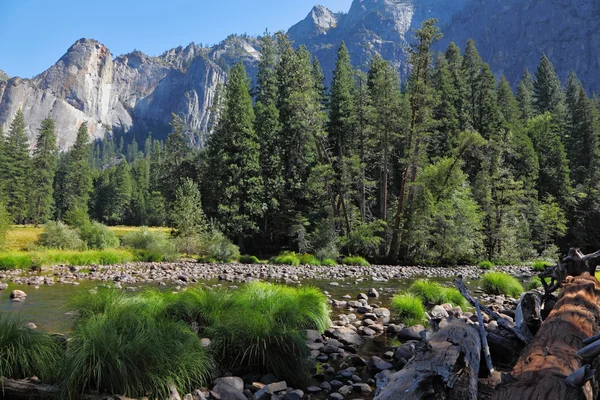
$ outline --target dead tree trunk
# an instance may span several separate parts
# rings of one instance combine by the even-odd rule
[[[479,334],[476,328],[461,322],[453,322],[435,335],[430,342],[431,349],[426,349],[422,352],[417,354],[402,370],[391,375],[389,383],[375,398],[375,400],[393,400],[397,399],[410,400],[417,400],[434,398],[440,400],[477,400],[477,382],[480,363],[481,343]]]
[[[535,338],[520,357],[511,374],[504,376],[503,381],[494,392],[491,400],[542,400],[549,399],[564,400],[595,399],[598,393],[598,382],[588,380],[594,375],[589,365],[593,360],[594,351],[585,357],[576,354],[584,345],[584,340],[598,333],[598,318],[600,318],[600,282],[586,271],[582,276],[568,276],[565,280],[561,297],[548,317],[541,326]],[[580,269],[574,269],[570,272],[580,271]]]

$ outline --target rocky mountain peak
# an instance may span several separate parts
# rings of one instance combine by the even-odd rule
[[[181,70],[187,69],[193,60],[198,56],[207,54],[207,49],[201,47],[193,42],[185,47],[181,46],[171,49],[162,54],[160,58],[166,61],[170,64]]]
[[[337,27],[343,14],[341,13],[335,13],[325,7],[320,5],[315,5],[306,18],[290,28],[289,31],[290,35],[294,37],[303,38],[304,41],[308,41],[320,36],[327,34],[330,30]]]

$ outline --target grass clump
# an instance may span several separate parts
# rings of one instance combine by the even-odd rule
[[[534,262],[532,268],[536,271],[544,271],[545,268],[548,267],[552,266],[552,264],[546,261],[543,261],[539,260]]]
[[[95,294],[87,294],[75,299],[71,306],[76,313],[72,334],[61,373],[62,398],[75,399],[81,394],[93,391],[104,393],[120,393],[132,398],[146,396],[164,398],[169,396],[168,383],[172,382],[182,394],[206,384],[213,368],[212,360],[202,346],[198,337],[189,326],[169,318],[164,312],[166,305],[165,297],[160,295],[127,297],[120,293],[104,289]]]
[[[57,341],[47,334],[37,330],[27,328],[23,319],[19,316],[0,315],[0,377],[12,379],[23,379],[37,375],[44,383],[53,383],[56,377],[57,368],[62,355],[62,350]]]
[[[80,237],[77,231],[73,229],[61,222],[50,221],[45,224],[43,229],[39,236],[37,243],[40,246],[52,249],[69,250],[81,250],[86,248],[85,243]]]
[[[157,231],[151,231],[146,226],[140,229],[142,230],[128,232],[121,238],[122,246],[134,249],[137,257],[141,261],[154,262],[169,261],[173,261],[177,259],[178,255],[174,245],[169,240],[163,232]]]
[[[300,265],[319,266],[321,265],[321,261],[315,256],[310,254],[303,254],[298,256],[299,261]]]
[[[342,264],[346,265],[355,266],[361,266],[365,267],[370,265],[369,262],[362,257],[358,256],[349,256],[344,258],[343,257]]]
[[[335,266],[337,265],[337,261],[333,259],[326,258],[321,261],[321,265],[324,266]]]
[[[420,298],[411,294],[397,294],[392,299],[392,306],[397,313],[400,321],[406,325],[414,325],[422,323],[425,321],[425,308]]]
[[[0,270],[25,269],[29,268],[33,265],[32,258],[32,254],[23,252],[8,252],[6,253],[0,253]]]
[[[284,252],[279,255],[272,258],[271,261],[272,264],[278,265],[299,266],[300,264],[300,260],[298,256],[298,255],[293,252]]]
[[[481,261],[478,266],[483,269],[490,270],[494,267],[494,263],[490,261]]]
[[[83,251],[63,250],[44,250],[29,252],[10,252],[0,254],[0,270],[19,269],[26,269],[36,267],[59,265],[85,266],[94,265],[111,265],[129,262],[134,260],[134,255],[130,251],[123,249],[106,249],[104,250],[87,250]]]
[[[527,284],[527,290],[533,290],[542,287],[542,283],[540,278],[536,276],[530,279]]]
[[[415,282],[411,285],[408,291],[419,298],[424,302],[436,305],[440,305],[446,303],[450,303],[456,306],[459,306],[464,309],[469,306],[467,302],[457,289],[445,287],[436,282],[422,279]]]
[[[201,257],[209,257],[221,262],[232,262],[240,257],[239,247],[235,245],[221,232],[215,229],[208,230],[210,231],[204,232],[200,235],[200,244],[198,250],[198,255]]]
[[[505,273],[495,272],[489,272],[482,277],[481,285],[482,285],[484,291],[490,294],[494,294],[498,295],[502,294],[514,297],[521,295],[524,290],[520,282],[514,277]]]
[[[239,263],[244,264],[261,264],[261,261],[255,256],[247,255],[243,255],[239,257]]]

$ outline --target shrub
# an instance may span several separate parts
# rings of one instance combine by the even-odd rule
[[[245,255],[241,255],[239,259],[239,263],[244,264],[259,264],[262,262],[255,256]]]
[[[327,258],[322,260],[321,263],[322,266],[336,266],[337,264],[336,260]]]
[[[425,320],[425,309],[420,298],[411,294],[397,294],[392,299],[392,306],[397,313],[401,322],[407,325],[413,325],[421,323]]]
[[[553,265],[549,262],[539,260],[534,262],[532,268],[536,271],[542,271],[547,267],[549,267]]]
[[[177,259],[178,255],[174,245],[163,233],[150,231],[147,227],[140,228],[140,230],[128,233],[122,237],[122,245],[136,250],[137,258],[143,261],[153,262],[168,261],[173,261]]]
[[[119,240],[114,232],[112,231],[106,226],[100,223],[94,221],[84,225],[79,230],[80,238],[86,243],[88,248],[97,249],[101,249],[114,248],[119,246]]]
[[[502,294],[514,297],[519,296],[524,290],[520,282],[514,277],[504,273],[496,272],[489,272],[482,277],[481,283],[484,291],[488,293],[497,295]]]
[[[494,267],[494,263],[490,261],[483,261],[479,263],[479,267],[483,269],[490,270]]]
[[[192,255],[197,255],[199,251],[201,245],[200,241],[200,237],[197,235],[193,235],[191,236],[178,236],[173,239],[174,246],[176,250],[179,254]]]
[[[542,283],[540,278],[536,276],[537,277],[532,277],[529,281],[527,285],[527,290],[533,290],[542,287]]]
[[[0,202],[0,248],[3,248],[6,244],[6,240],[11,224],[11,218],[5,207],[3,203]]]
[[[223,233],[215,229],[208,230],[210,231],[205,232],[200,235],[200,242],[199,255],[213,258],[218,261],[225,262],[230,262],[240,257],[238,246],[234,245]]]
[[[316,257],[310,254],[303,254],[298,256],[299,261],[301,265],[320,266],[321,264],[320,260]]]
[[[347,256],[349,257],[345,257],[342,261],[342,264],[346,265],[357,266],[361,266],[365,267],[370,265],[368,261],[367,262],[364,258],[357,256]]]
[[[43,247],[66,250],[80,250],[85,248],[85,243],[80,238],[78,233],[61,222],[51,221],[45,224],[42,232],[39,237],[37,244]]]
[[[146,396],[164,398],[169,396],[169,383],[173,383],[181,393],[185,393],[207,383],[212,367],[212,363],[196,334],[187,326],[179,322],[173,321],[158,313],[163,307],[160,298],[158,306],[151,301],[140,296],[131,299],[113,298],[101,308],[95,307],[87,316],[76,321],[68,346],[65,360],[61,373],[62,398],[71,399],[79,398],[80,394],[92,391],[107,393],[121,393],[129,397],[139,397]],[[107,307],[112,302],[117,306]]]
[[[62,350],[57,341],[47,334],[40,331],[27,328],[22,318],[18,316],[12,316],[0,315],[0,377],[12,379],[23,379],[36,376],[46,383],[53,383],[61,356]]]
[[[292,252],[284,252],[279,255],[271,259],[271,263],[277,265],[281,265],[298,266],[300,265],[300,261],[299,256]]]

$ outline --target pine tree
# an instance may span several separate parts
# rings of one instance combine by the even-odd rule
[[[524,124],[535,115],[534,98],[534,80],[529,71],[526,67],[521,80],[518,85],[516,98],[518,102],[520,113],[520,118]]]
[[[89,156],[90,152],[88,128],[85,122],[79,128],[74,146],[69,152],[66,160],[63,192],[64,202],[64,209],[60,211],[62,216],[71,211],[80,210],[88,213],[88,204],[93,187],[93,183],[92,172],[89,163]]]
[[[263,200],[263,184],[260,165],[260,145],[254,127],[254,115],[246,71],[242,63],[238,63],[231,70],[224,94],[224,106],[218,127],[211,137],[209,144],[208,164],[211,174],[212,213],[217,219],[225,234],[238,240],[240,246],[244,245],[244,239],[255,233],[258,229],[257,223],[262,214]]]
[[[459,130],[464,132],[467,128],[469,119],[468,114],[467,96],[468,90],[465,77],[462,70],[463,60],[460,49],[454,42],[451,42],[445,53],[445,57],[448,63],[448,67],[452,76],[452,81],[456,95],[454,101],[454,105],[459,121]]]
[[[478,103],[480,90],[479,86],[481,81],[480,79],[483,63],[473,40],[468,40],[463,58],[463,63],[461,69],[465,81],[466,93],[466,113],[467,117],[465,127],[470,126],[474,128],[479,116],[478,109],[479,103]]]
[[[600,176],[598,156],[600,156],[599,149],[600,143],[599,114],[591,100],[587,96],[584,88],[580,85],[577,101],[572,110],[572,121],[573,125],[569,135],[566,148],[567,152],[567,156],[570,160],[571,172],[571,176],[574,186],[585,184],[591,177]]]
[[[57,141],[54,122],[51,118],[47,118],[42,121],[33,156],[32,165],[32,192],[30,197],[33,221],[36,226],[41,223],[44,223],[51,218],[54,202],[53,191],[54,189],[53,184],[56,172],[58,160]]]
[[[15,118],[11,124],[4,146],[4,167],[3,171],[4,183],[4,189],[6,193],[6,208],[14,221],[18,224],[23,224],[29,215],[28,198],[30,192],[28,182],[30,178],[31,161],[29,151],[29,146],[25,130],[25,123],[23,114],[20,109],[16,114]]]
[[[171,209],[170,218],[172,225],[175,230],[175,235],[179,237],[193,237],[201,233],[207,229],[206,223],[203,211],[200,192],[197,184],[191,178],[184,178],[183,182],[178,186],[175,192],[175,199]]]
[[[398,175],[401,176],[397,210],[394,219],[392,236],[388,258],[395,262],[400,254],[401,238],[401,228],[405,219],[406,221],[405,208],[409,208],[414,196],[414,188],[412,184],[416,181],[418,174],[424,163],[427,135],[432,129],[431,111],[435,104],[434,90],[431,86],[431,76],[432,56],[431,45],[441,38],[441,34],[436,25],[438,19],[430,19],[423,22],[420,28],[416,32],[417,41],[412,49],[409,61],[411,65],[411,73],[409,80],[408,92],[410,101],[410,111],[411,115],[408,135],[404,141],[404,151],[403,158]]]
[[[273,222],[280,210],[280,205],[283,194],[283,183],[281,153],[282,153],[281,145],[279,114],[276,104],[277,99],[276,50],[272,36],[267,31],[261,39],[261,48],[262,52],[257,79],[256,97],[257,101],[254,109],[255,115],[255,130],[260,146],[260,157],[261,173],[263,184],[263,218],[260,225],[261,232],[266,243],[272,243],[275,235]]]
[[[5,182],[4,172],[5,166],[5,138],[2,127],[0,125],[0,203],[3,203],[3,208],[6,201],[6,191],[4,190]]]
[[[161,168],[157,171],[159,174],[159,189],[163,194],[167,201],[173,201],[177,185],[186,177],[186,163],[192,156],[191,148],[186,133],[186,128],[185,123],[181,117],[173,113],[171,123],[172,131],[167,138],[164,148],[164,155],[161,159]]]
[[[448,154],[456,137],[458,136],[460,124],[459,114],[455,106],[459,103],[460,94],[454,83],[453,75],[448,62],[444,55],[439,53],[436,60],[432,78],[432,85],[435,90],[436,99],[433,111],[433,117],[437,123],[434,131],[430,140],[428,153],[431,158],[442,157]]]
[[[561,122],[565,116],[565,102],[564,93],[561,87],[561,82],[556,73],[553,65],[544,53],[536,71],[536,79],[534,83],[534,102],[536,111],[538,115],[550,112],[557,118],[557,122]]]
[[[315,87],[316,93],[323,111],[328,108],[328,100],[327,89],[325,85],[325,77],[319,60],[315,57],[312,62],[312,67],[311,72]]]
[[[496,95],[499,109],[504,122],[514,127],[519,121],[519,105],[505,76],[503,74],[497,88]]]

